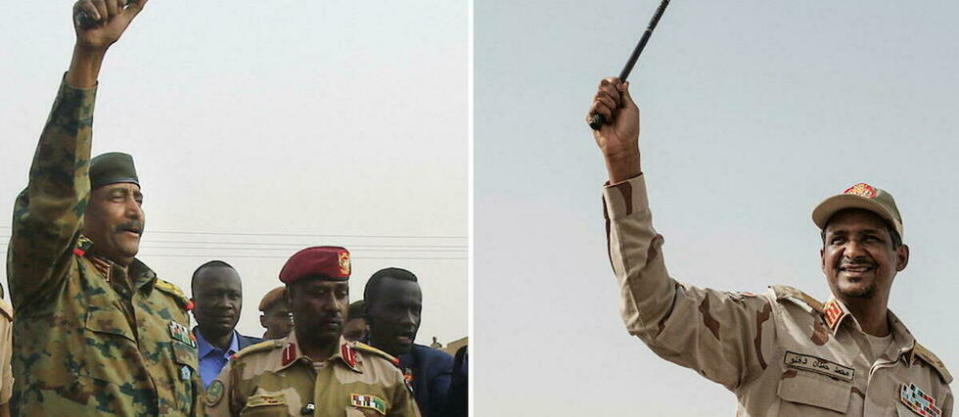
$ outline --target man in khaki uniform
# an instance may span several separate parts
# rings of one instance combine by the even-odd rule
[[[14,380],[12,374],[11,364],[12,342],[12,331],[13,309],[5,300],[0,299],[0,417],[10,417],[10,406],[9,402],[12,396],[12,391]],[[0,296],[2,296],[2,286],[0,286]]]
[[[195,416],[200,412],[196,349],[189,332],[188,300],[175,285],[159,279],[153,271],[136,258],[144,225],[143,198],[131,155],[113,152],[90,159],[94,103],[100,66],[108,47],[118,39],[147,1],[81,0],[74,5],[76,41],[72,60],[34,155],[27,188],[17,197],[7,263],[11,298],[15,311],[12,364],[15,380],[12,407],[14,416],[128,416],[132,417]]]
[[[286,299],[286,288],[282,286],[269,291],[262,299],[258,307],[261,312],[260,321],[262,327],[266,329],[262,337],[264,340],[285,338],[292,329],[292,321],[289,306]]]
[[[284,339],[266,341],[239,351],[207,389],[205,402],[208,417],[221,417],[247,415],[276,416],[371,417],[375,416],[420,417],[415,402],[393,357],[372,347],[345,340],[341,335],[349,303],[349,284],[350,266],[349,253],[345,248],[324,246],[307,248],[296,253],[287,261],[280,273],[280,279],[285,285],[296,328]]]
[[[833,296],[824,304],[793,288],[775,285],[765,294],[732,293],[699,288],[673,280],[666,270],[662,252],[663,238],[652,226],[638,144],[639,113],[628,92],[628,84],[613,78],[602,81],[590,111],[611,121],[593,134],[605,158],[610,182],[603,192],[610,259],[621,289],[621,314],[629,332],[642,340],[660,357],[693,370],[737,394],[739,416],[951,416],[954,398],[948,385],[952,378],[939,359],[918,343],[887,305],[893,278],[908,264],[909,248],[901,243],[902,221],[891,194],[866,184],[858,184],[822,202],[813,212],[813,220],[823,233],[822,268]]]

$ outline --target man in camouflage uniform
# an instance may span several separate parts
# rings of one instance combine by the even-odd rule
[[[920,344],[887,306],[893,278],[908,264],[909,248],[901,243],[902,221],[891,194],[862,183],[822,202],[813,212],[813,220],[823,233],[822,268],[834,297],[824,304],[793,288],[774,285],[767,294],[730,293],[696,287],[675,281],[668,275],[662,255],[663,238],[652,226],[639,152],[639,111],[629,95],[628,84],[613,78],[602,80],[589,114],[600,113],[610,122],[593,133],[605,159],[610,179],[604,193],[610,259],[621,289],[621,314],[629,332],[644,341],[658,356],[693,370],[735,392],[739,403],[738,416],[951,416],[954,398],[948,385],[952,378],[940,360]]]
[[[280,273],[280,280],[285,283],[295,325],[294,330],[284,339],[266,341],[239,352],[207,389],[205,402],[208,417],[221,417],[246,415],[277,416],[371,417],[376,416],[419,417],[418,409],[393,357],[374,348],[344,339],[341,334],[349,303],[349,287],[350,263],[348,250],[340,247],[309,247],[296,253],[287,261]]]
[[[13,367],[15,379],[13,405],[16,416],[199,416],[199,381],[194,341],[189,336],[188,299],[173,285],[163,280],[135,257],[144,223],[142,196],[131,156],[113,152],[90,160],[93,109],[99,68],[107,48],[117,40],[147,1],[137,0],[125,5],[119,0],[82,0],[74,5],[76,40],[73,58],[42,134],[30,169],[29,184],[16,200],[7,268],[12,301],[15,308]]]

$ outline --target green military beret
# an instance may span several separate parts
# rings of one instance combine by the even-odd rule
[[[101,154],[93,158],[90,163],[90,173],[91,189],[95,189],[105,185],[117,183],[132,183],[140,186],[138,179],[132,156],[126,153],[114,152]]]

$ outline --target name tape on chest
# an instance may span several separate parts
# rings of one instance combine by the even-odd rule
[[[942,413],[940,409],[935,404],[935,399],[923,392],[919,387],[914,384],[902,384],[900,390],[900,401],[910,409],[917,414],[924,417],[940,417]]]
[[[386,414],[386,402],[382,399],[376,396],[370,395],[350,394],[350,404],[355,407],[375,410],[385,417]]]
[[[810,355],[796,353],[787,351],[784,359],[786,367],[817,373],[828,376],[832,378],[849,382],[853,381],[855,369],[851,367],[844,366],[837,363]]]

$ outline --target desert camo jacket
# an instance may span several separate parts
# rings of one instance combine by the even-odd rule
[[[667,273],[662,252],[663,238],[652,226],[643,175],[605,188],[604,197],[610,259],[621,290],[620,311],[628,331],[642,340],[660,357],[693,370],[734,392],[738,400],[737,416],[769,417],[780,416],[863,416],[876,417],[899,416],[951,416],[953,397],[948,385],[952,378],[939,359],[919,344],[894,314],[889,314],[893,340],[888,349],[873,361],[868,342],[859,325],[843,304],[833,299],[824,304],[791,287],[774,286],[765,294],[732,293],[700,288],[675,281]]]
[[[15,310],[13,366],[15,381],[13,403],[15,416],[195,416],[200,414],[195,342],[189,338],[188,301],[176,286],[157,278],[153,271],[136,259],[126,273],[118,264],[90,255],[91,243],[80,234],[82,217],[90,195],[89,166],[95,89],[75,89],[63,82],[40,140],[30,171],[28,187],[17,197],[7,264],[11,296]]]
[[[318,367],[298,349],[294,330],[286,339],[271,340],[250,346],[236,354],[207,389],[205,403],[208,417],[260,416],[264,417],[287,416],[361,417],[420,417],[419,412],[410,390],[397,366],[395,358],[372,347],[342,339],[337,353]]]

